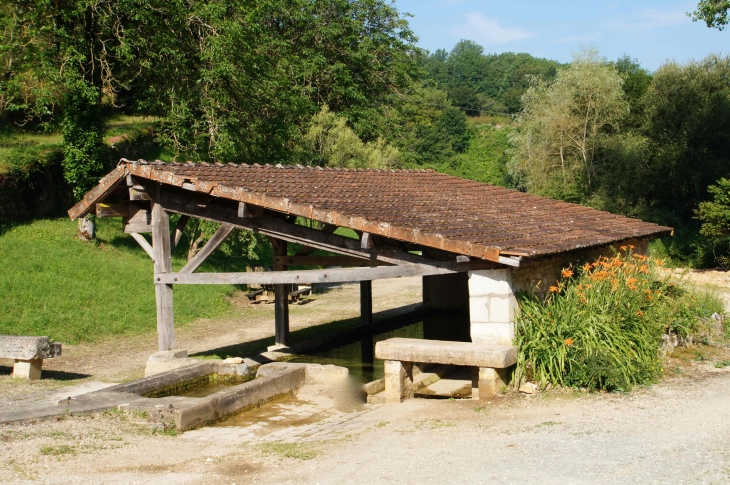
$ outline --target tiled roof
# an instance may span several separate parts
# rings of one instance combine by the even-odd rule
[[[254,204],[270,209],[413,243],[477,257],[495,254],[521,256],[547,255],[645,236],[663,236],[671,233],[671,228],[581,206],[443,174],[430,170],[355,170],[293,166],[173,163],[129,161],[123,159],[117,172],[124,166],[132,175],[179,187],[183,186],[218,197]]]

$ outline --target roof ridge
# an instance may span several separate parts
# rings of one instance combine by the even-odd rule
[[[186,166],[225,167],[243,167],[302,170],[324,170],[329,171],[352,172],[399,173],[437,173],[434,169],[430,168],[422,169],[386,169],[364,168],[323,167],[319,166],[304,166],[300,164],[293,165],[280,163],[275,165],[269,163],[265,164],[253,163],[254,164],[229,162],[225,164],[217,162],[213,163],[203,162],[194,162],[190,160],[183,162],[174,161],[166,162],[157,159],[153,161],[148,161],[143,159],[131,160],[122,157],[117,165],[126,164],[153,165],[180,166]]]

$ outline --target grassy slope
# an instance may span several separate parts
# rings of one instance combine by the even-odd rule
[[[20,173],[27,173],[36,168],[40,168],[55,159],[59,159],[62,155],[62,135],[58,132],[43,133],[30,132],[18,129],[12,129],[0,132],[0,175],[13,172]],[[108,143],[111,138],[125,135],[129,138],[134,138],[150,129],[156,121],[155,119],[136,116],[119,116],[107,121],[107,131],[105,139]]]
[[[62,342],[92,341],[113,335],[153,332],[156,328],[155,299],[152,281],[152,262],[130,237],[122,233],[119,220],[103,219],[98,221],[98,244],[84,243],[75,238],[77,223],[63,220],[41,220],[0,230],[0,334],[46,335]],[[175,323],[180,325],[201,317],[211,317],[225,313],[231,308],[227,297],[235,291],[231,286],[206,285],[196,286],[181,285],[175,288]],[[177,257],[172,265],[178,270],[185,262]]]

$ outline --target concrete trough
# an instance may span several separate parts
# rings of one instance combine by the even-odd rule
[[[217,421],[248,408],[259,406],[275,398],[295,392],[306,383],[330,382],[347,376],[347,369],[335,366],[324,366],[315,364],[273,363],[259,366],[255,379],[245,363],[229,363],[218,360],[207,360],[127,383],[120,384],[78,396],[59,400],[56,406],[50,406],[0,415],[0,422],[22,422],[72,414],[85,414],[114,409],[130,412],[144,412],[149,420],[184,431]],[[183,391],[192,384],[214,376],[221,376],[238,379],[251,379],[246,382],[230,386],[202,397],[175,396],[175,392]],[[165,397],[150,397],[161,394]]]

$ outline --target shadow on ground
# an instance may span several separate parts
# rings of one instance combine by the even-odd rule
[[[41,376],[41,380],[47,380],[68,381],[84,379],[92,376],[88,374],[68,372],[55,370],[43,370]],[[11,375],[13,371],[13,366],[0,366],[0,376]]]

